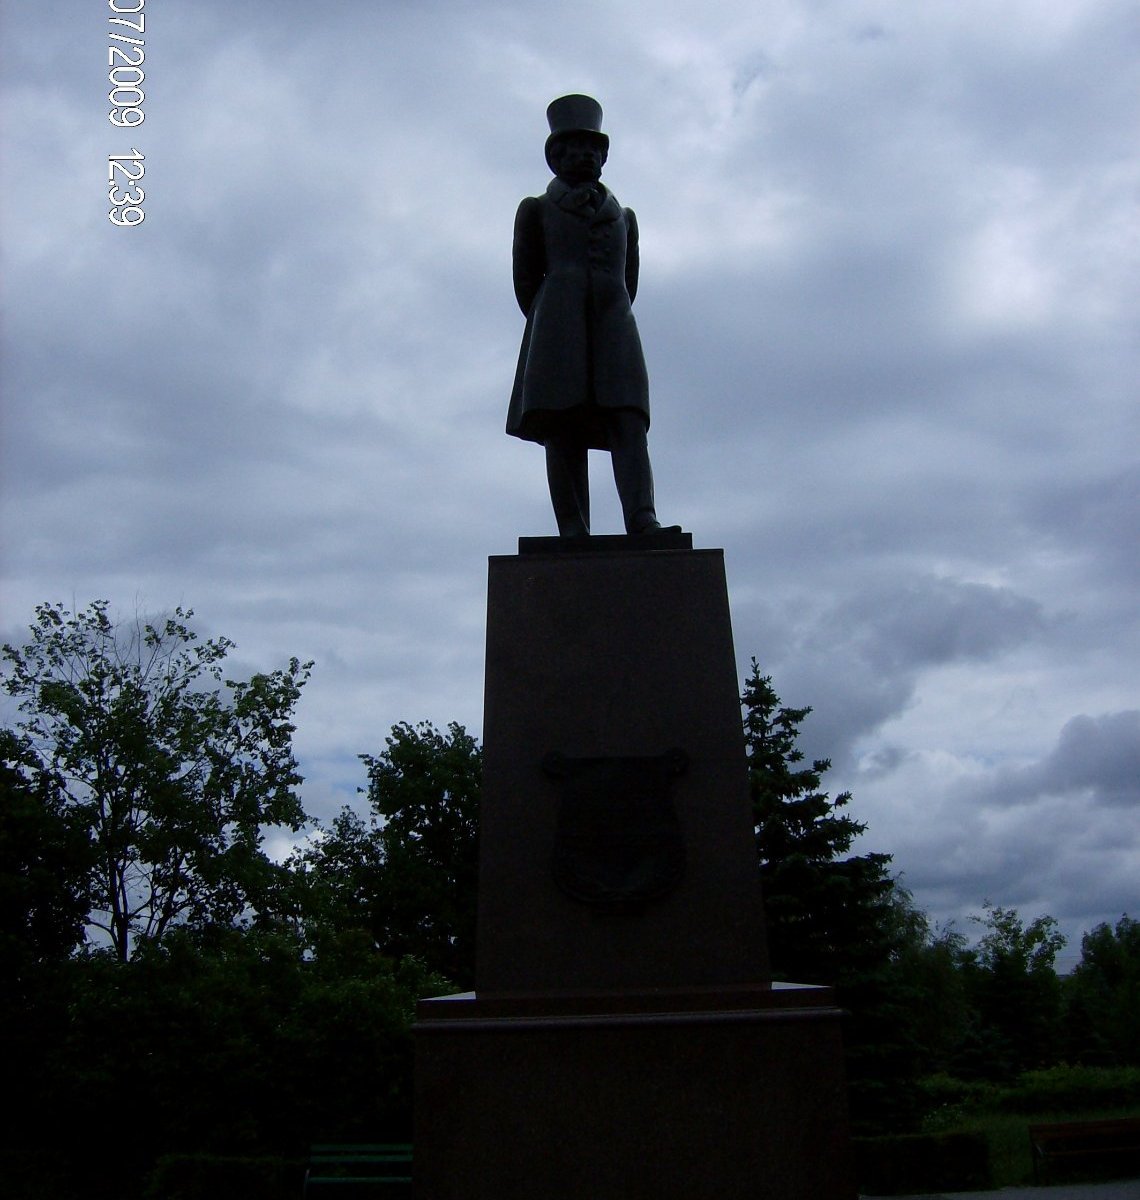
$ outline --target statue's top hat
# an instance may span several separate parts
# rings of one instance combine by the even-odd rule
[[[557,140],[567,135],[576,133],[590,135],[599,141],[604,151],[609,149],[609,137],[601,131],[602,107],[594,98],[581,94],[571,94],[553,100],[547,108],[547,117],[551,132],[546,142],[545,151],[548,164],[554,169],[550,159],[550,149]]]

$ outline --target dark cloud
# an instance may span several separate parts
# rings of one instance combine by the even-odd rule
[[[888,674],[901,666],[915,669],[954,662],[989,659],[1032,636],[1042,626],[1041,605],[1015,594],[1010,589],[927,577],[853,596],[827,617],[819,636],[820,643],[837,646],[852,641],[873,671]]]
[[[1115,808],[1140,809],[1140,711],[1133,710],[1094,717],[1081,714],[1065,723],[1055,747],[1039,764],[1002,773],[989,792],[994,802],[1010,804],[1032,802],[1050,794]]]
[[[1130,467],[1107,476],[1094,475],[1045,487],[1027,497],[1028,521],[1061,552],[1078,559],[1087,573],[1097,576],[1097,583],[1119,587],[1121,602],[1130,606],[1140,584],[1140,554],[1137,550],[1137,520],[1140,515],[1140,468]]]

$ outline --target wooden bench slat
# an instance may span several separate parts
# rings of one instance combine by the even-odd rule
[[[309,1161],[315,1163],[328,1164],[358,1162],[398,1162],[411,1161],[411,1156],[395,1155],[366,1155],[354,1156],[347,1155],[343,1156],[311,1156]]]
[[[312,1176],[309,1180],[309,1184],[362,1183],[412,1183],[412,1176],[407,1176]]]
[[[349,1150],[365,1152],[382,1151],[400,1151],[410,1154],[412,1150],[411,1144],[403,1143],[315,1143],[310,1146],[310,1152],[336,1152]]]
[[[306,1174],[304,1189],[306,1196],[311,1187],[341,1184],[376,1185],[395,1184],[412,1184],[411,1174],[375,1174],[375,1169],[409,1167],[412,1161],[412,1146],[408,1144],[382,1143],[317,1143],[310,1146],[309,1168]],[[373,1173],[362,1173],[360,1168],[372,1167]]]
[[[1031,1125],[1028,1129],[1035,1183],[1040,1182],[1040,1166],[1055,1160],[1107,1157],[1131,1154],[1140,1155],[1140,1118],[1116,1118],[1097,1121],[1071,1122]]]

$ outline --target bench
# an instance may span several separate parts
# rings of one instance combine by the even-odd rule
[[[405,1189],[411,1186],[412,1146],[407,1144],[327,1144],[323,1143],[310,1146],[309,1164],[305,1178],[303,1195],[307,1197],[312,1189],[327,1185],[356,1185],[378,1187],[382,1185],[403,1185]]]
[[[1050,1177],[1055,1164],[1091,1165],[1105,1161],[1118,1161],[1123,1168],[1140,1170],[1140,1117],[1107,1120],[1031,1125],[1028,1130],[1032,1157],[1034,1184],[1040,1184],[1043,1167]]]

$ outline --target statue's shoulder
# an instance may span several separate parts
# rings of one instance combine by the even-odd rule
[[[524,197],[518,207],[514,225],[516,237],[522,238],[540,236],[543,228],[543,221],[544,201],[542,197]]]

